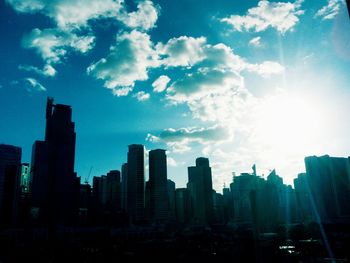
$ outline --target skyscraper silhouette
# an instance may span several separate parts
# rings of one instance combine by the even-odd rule
[[[122,196],[122,209],[126,211],[127,209],[127,163],[123,163],[121,168],[122,184],[121,188]]]
[[[206,224],[211,223],[213,219],[213,208],[212,179],[211,168],[209,165],[209,159],[202,157],[196,158],[196,166],[192,167],[188,167],[188,186],[191,205],[191,210],[193,214],[191,215],[193,223]]]
[[[72,121],[72,111],[70,106],[59,104],[53,104],[53,98],[48,98],[46,110],[46,119],[45,142],[38,141],[34,143],[32,160],[33,172],[33,205],[38,206],[41,216],[50,223],[59,224],[68,224],[72,223],[77,213],[78,194],[79,188],[74,170],[75,146],[76,135],[74,129],[74,124]]]
[[[145,185],[144,162],[144,146],[137,144],[129,145],[127,160],[127,210],[132,222],[137,223],[141,223],[144,219],[145,197]]]
[[[319,157],[313,156],[305,158],[307,184],[310,190],[310,200],[314,205],[314,217],[316,221],[318,217],[323,223],[330,223],[349,222],[350,218],[350,158],[345,158],[331,157],[327,155]]]
[[[167,191],[167,168],[166,155],[165,150],[159,149],[149,151],[149,172],[150,194],[150,216],[152,221],[159,222],[163,222],[167,220],[169,216],[169,203]]]
[[[21,148],[14,146],[10,145],[0,144],[0,226],[8,226],[17,219],[19,195],[20,187],[21,159]]]

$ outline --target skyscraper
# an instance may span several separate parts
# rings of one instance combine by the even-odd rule
[[[48,98],[46,110],[46,121],[45,142],[38,141],[34,143],[32,160],[33,172],[33,205],[39,207],[40,213],[47,220],[51,223],[64,224],[71,224],[77,213],[77,207],[78,189],[76,177],[74,170],[75,148],[76,135],[74,129],[74,122],[72,122],[72,110],[70,106],[59,104],[53,104],[53,98]]]
[[[118,170],[113,170],[107,173],[107,189],[105,190],[107,194],[107,207],[111,212],[113,214],[117,213],[121,208],[121,190],[120,171]]]
[[[121,188],[122,196],[122,208],[123,210],[127,210],[127,163],[123,163],[121,168],[122,184],[122,190]]]
[[[21,166],[21,176],[20,185],[21,193],[28,193],[31,191],[30,186],[31,188],[31,181],[30,164],[28,163],[23,163]]]
[[[169,179],[167,181],[167,191],[168,195],[169,211],[169,219],[171,220],[175,220],[175,191],[176,187],[175,186],[175,182]]]
[[[311,197],[311,201],[314,205],[314,219],[320,218],[322,222],[326,223],[349,222],[350,218],[350,165],[349,158],[345,158],[331,157],[326,155],[321,157],[311,156],[305,158],[306,175],[308,187],[310,188]]]
[[[20,180],[21,166],[21,148],[14,146],[10,145],[0,144],[0,225],[4,226],[9,225],[14,222],[17,218],[18,208]]]
[[[189,198],[188,189],[186,188],[179,188],[175,190],[175,203],[176,219],[178,223],[182,223],[183,224],[188,223],[189,217]]]
[[[137,144],[133,144],[129,146],[127,158],[127,210],[130,217],[133,222],[136,223],[142,222],[144,219],[145,197],[145,185],[144,162],[144,146]]]
[[[191,215],[193,223],[206,224],[213,222],[213,208],[212,179],[211,168],[209,165],[209,159],[202,157],[196,158],[196,166],[192,167],[188,167],[188,187],[190,199],[192,215]]]
[[[167,190],[167,168],[166,155],[165,150],[159,149],[149,151],[149,172],[150,194],[150,216],[152,221],[159,222],[163,222],[167,220],[169,215],[169,206]]]

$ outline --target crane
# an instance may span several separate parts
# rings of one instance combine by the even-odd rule
[[[83,183],[88,184],[89,183],[89,179],[93,168],[93,166],[91,166],[87,177],[85,178],[85,182]]]

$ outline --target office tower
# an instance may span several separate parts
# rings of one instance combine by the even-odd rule
[[[247,173],[243,173],[239,176],[235,176],[233,181],[230,185],[230,189],[231,191],[234,204],[234,221],[242,223],[245,222],[252,222],[251,194],[251,192],[256,190],[256,185],[257,177],[251,174]]]
[[[0,226],[7,226],[11,224],[16,223],[18,211],[18,205],[20,189],[21,158],[21,148],[14,146],[10,145],[0,144]]]
[[[145,197],[145,186],[144,163],[144,145],[133,144],[129,145],[127,161],[127,210],[132,222],[137,223],[141,223],[144,219]]]
[[[79,210],[79,215],[78,213],[79,219],[79,223],[82,224],[86,224],[88,221],[89,214],[91,206],[91,187],[90,185],[86,183],[87,184],[80,184],[79,191],[79,206],[78,204]]]
[[[150,195],[150,216],[152,221],[159,222],[163,222],[168,220],[168,214],[169,209],[167,189],[167,168],[166,155],[165,150],[159,149],[149,151],[149,173]]]
[[[107,176],[105,175],[103,175],[100,177],[101,179],[100,183],[101,182],[99,186],[100,187],[99,191],[100,195],[99,200],[100,200],[100,204],[103,210],[104,210],[107,202]]]
[[[146,181],[145,186],[145,220],[149,222],[151,218],[150,207],[150,201],[151,197],[150,199],[151,194],[150,187],[150,182],[148,181]]]
[[[233,220],[234,218],[234,209],[232,195],[230,189],[231,188],[228,188],[224,187],[223,190],[224,212],[224,222],[226,223]]]
[[[20,187],[21,193],[30,193],[31,191],[30,186],[31,188],[31,181],[30,164],[28,163],[23,163],[21,166],[21,176]]]
[[[209,159],[201,157],[196,159],[196,166],[192,167],[188,167],[188,182],[187,187],[189,191],[191,210],[192,215],[191,215],[193,223],[203,224],[207,224],[213,222],[213,210],[212,179],[211,168],[209,165]]]
[[[92,195],[92,199],[91,203],[92,203],[91,215],[92,221],[96,222],[94,223],[99,223],[102,213],[102,192],[101,194],[102,186],[102,182],[101,177],[94,176],[93,178]]]
[[[32,148],[31,168],[32,184],[32,210],[31,212],[33,219],[39,219],[43,222],[47,221],[47,210],[49,205],[48,202],[48,195],[49,183],[48,179],[47,154],[47,144],[43,141],[35,141]]]
[[[121,210],[121,186],[120,175],[120,171],[116,170],[113,170],[107,173],[107,187],[106,191],[107,195],[107,210],[108,208],[113,215]]]
[[[176,188],[175,184],[176,183],[169,179],[167,181],[167,191],[168,195],[169,213],[169,219],[171,220],[175,220],[175,188]]]
[[[175,201],[176,221],[179,223],[184,224],[188,223],[189,219],[189,196],[188,189],[186,188],[179,188],[175,190]]]
[[[124,163],[121,168],[122,182],[122,208],[123,210],[127,210],[127,163]]]
[[[213,199],[213,209],[214,217],[213,221],[216,223],[224,223],[225,218],[224,217],[224,199],[222,194],[218,193],[217,194],[215,190],[212,191]]]
[[[297,203],[297,207],[298,217],[301,222],[310,222],[312,219],[312,214],[311,195],[310,188],[307,181],[307,174],[305,173],[300,173],[297,178],[294,179],[294,185]]]
[[[72,122],[72,110],[70,106],[59,104],[54,104],[52,98],[48,98],[46,110],[46,119],[45,142],[38,141],[34,143],[32,160],[33,172],[33,206],[39,208],[39,212],[42,218],[52,224],[71,224],[77,214],[77,207],[78,190],[76,178],[74,171],[75,145],[76,135],[74,129],[74,122]]]
[[[311,156],[305,158],[305,163],[307,178],[307,182],[310,189],[312,202],[314,203],[313,216],[316,221],[318,216],[323,223],[328,223],[349,222],[350,218],[350,167],[349,158],[345,158],[331,157],[327,155],[321,157]]]

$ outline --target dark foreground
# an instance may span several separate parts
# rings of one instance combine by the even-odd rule
[[[57,228],[51,232],[46,228],[24,229],[9,229],[0,231],[0,262],[117,262],[128,262],[133,261],[146,262],[153,261],[176,262],[209,262],[219,262],[224,260],[228,262],[350,262],[350,225],[333,225],[320,227],[317,223],[309,225],[293,225],[285,227],[280,227],[276,233],[269,233],[257,234],[248,226],[235,226],[189,227],[180,229],[176,227],[151,227],[105,228]]]

